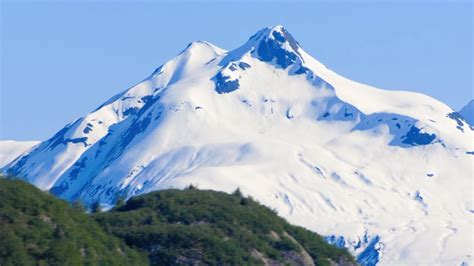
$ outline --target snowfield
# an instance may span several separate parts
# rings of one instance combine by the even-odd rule
[[[445,104],[425,95],[411,92],[382,90],[352,81],[338,75],[307,54],[282,25],[260,30],[240,47],[231,51],[226,51],[206,42],[193,42],[175,58],[160,67],[148,78],[114,97],[89,114],[67,125],[53,137],[37,146],[3,168],[3,172],[14,175],[69,201],[80,200],[89,205],[98,202],[109,207],[121,196],[129,197],[151,191],[194,184],[200,188],[231,192],[237,188],[278,212],[292,223],[305,227],[325,236],[332,244],[348,247],[362,265],[473,265],[474,191],[473,173],[474,153],[474,131],[461,116]]]
[[[25,152],[34,146],[40,143],[39,141],[19,141],[5,140],[1,140],[0,143],[0,167],[4,166],[15,159],[23,153]]]

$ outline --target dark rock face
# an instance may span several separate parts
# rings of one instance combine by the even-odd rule
[[[284,29],[282,29],[282,32],[274,31],[272,35],[275,39],[267,38],[261,41],[260,42],[257,48],[257,56],[261,61],[268,62],[273,62],[279,67],[285,69],[289,66],[297,62],[297,59],[299,55],[298,51],[299,47],[297,43],[291,35]],[[283,45],[288,42],[293,51],[288,50],[283,48]],[[302,73],[304,71],[299,71]]]
[[[416,145],[426,145],[432,143],[433,140],[435,140],[436,136],[435,134],[423,133],[419,132],[422,130],[414,126],[412,126],[406,135],[404,141],[403,139],[403,143],[415,146]]]
[[[238,89],[239,87],[239,80],[230,80],[230,76],[226,76],[221,72],[219,72],[213,79],[215,83],[216,87],[215,90],[220,94],[222,94],[229,93]]]
[[[469,124],[464,116],[458,112],[452,112],[448,114],[447,113],[447,117],[455,121],[457,124],[456,128],[462,132],[464,132],[464,127],[468,125],[469,129],[474,130],[474,127],[470,125]]]

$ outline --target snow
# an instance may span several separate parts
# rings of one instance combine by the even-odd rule
[[[79,199],[89,206],[98,201],[108,207],[122,196],[128,197],[156,190],[193,184],[201,188],[231,192],[237,188],[277,211],[290,222],[338,239],[365,264],[442,265],[472,263],[474,245],[472,238],[474,205],[473,192],[473,129],[449,117],[453,111],[446,105],[428,96],[410,92],[382,90],[352,81],[338,75],[307,54],[282,26],[261,30],[240,47],[228,52],[206,42],[193,42],[176,57],[159,68],[149,77],[135,86],[115,96],[91,113],[71,123],[55,136],[3,168],[5,172],[14,174],[62,198],[73,201]],[[214,79],[220,74],[239,85],[228,91],[219,90],[219,80]],[[263,58],[258,48],[262,45],[266,48]]]
[[[4,166],[15,159],[20,155],[39,143],[39,141],[19,141],[5,140],[1,140],[0,143],[0,167]]]

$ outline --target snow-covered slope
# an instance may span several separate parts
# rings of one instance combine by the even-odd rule
[[[5,140],[1,140],[0,143],[0,167],[2,167],[12,161],[20,155],[31,148],[39,143],[38,141],[19,141]]]
[[[149,77],[135,86],[115,96],[91,113],[69,124],[50,139],[3,168],[5,172],[15,175],[70,201],[81,200],[88,205],[99,202],[105,205],[114,203],[119,196],[127,197],[169,187],[183,187],[193,183],[199,187],[230,192],[238,188],[276,210],[291,222],[328,236],[328,242],[348,247],[363,264],[448,265],[472,264],[473,242],[472,237],[474,209],[473,191],[474,133],[461,116],[446,105],[430,97],[418,93],[382,90],[352,81],[338,75],[307,54],[282,26],[260,30],[241,47],[228,52],[205,42],[193,42],[175,58],[160,67]]]
[[[462,108],[459,112],[464,118],[471,126],[474,126],[474,100],[471,100],[467,105]]]

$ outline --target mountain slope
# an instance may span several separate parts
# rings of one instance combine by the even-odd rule
[[[467,105],[462,108],[459,112],[471,126],[474,126],[474,100],[471,100]]]
[[[174,265],[178,263],[191,265],[243,265],[247,264],[296,265],[356,265],[348,252],[327,244],[322,237],[304,229],[290,225],[269,209],[248,198],[243,197],[238,191],[232,195],[211,191],[201,191],[193,188],[184,190],[166,190],[132,198],[124,205],[107,212],[96,214],[95,217],[108,231],[125,240],[127,244],[141,249],[148,253],[152,265]]]
[[[49,195],[28,184],[18,181],[7,180],[0,176],[0,265],[7,265],[136,265],[146,265],[146,259],[128,247],[118,239],[105,233],[99,225],[91,218],[77,210],[71,209],[68,204]]]
[[[242,195],[237,191],[232,195],[211,191],[202,191],[191,188],[183,191],[169,190],[152,193],[132,198],[125,204],[106,213],[86,214],[76,204],[72,207],[24,182],[0,178],[0,265],[30,265],[35,264],[64,265],[175,265],[204,264],[208,265],[225,264],[251,264],[294,265],[355,265],[354,260],[346,250],[331,246],[323,238],[312,232],[289,224],[269,209]],[[118,240],[122,237],[129,246]],[[148,255],[148,260],[141,253]]]
[[[22,178],[67,200],[80,200],[89,205],[99,202],[111,206],[119,197],[128,197],[166,188],[180,188],[196,183],[201,188],[230,192],[238,188],[276,210],[291,222],[327,236],[329,241],[346,246],[367,265],[377,263],[427,264],[442,263],[447,264],[471,261],[473,244],[468,236],[473,227],[472,172],[474,148],[473,131],[462,117],[444,104],[430,97],[418,93],[382,90],[351,81],[338,75],[307,54],[296,40],[281,26],[260,30],[240,47],[228,52],[205,42],[193,42],[174,59],[161,66],[149,77],[135,86],[115,96],[91,113],[71,123],[51,138],[5,167],[5,172]],[[430,250],[440,255],[436,257],[424,256],[422,250]]]
[[[9,163],[15,159],[20,155],[31,148],[40,143],[37,141],[19,141],[3,140],[1,141],[0,142],[0,167],[2,167]]]

